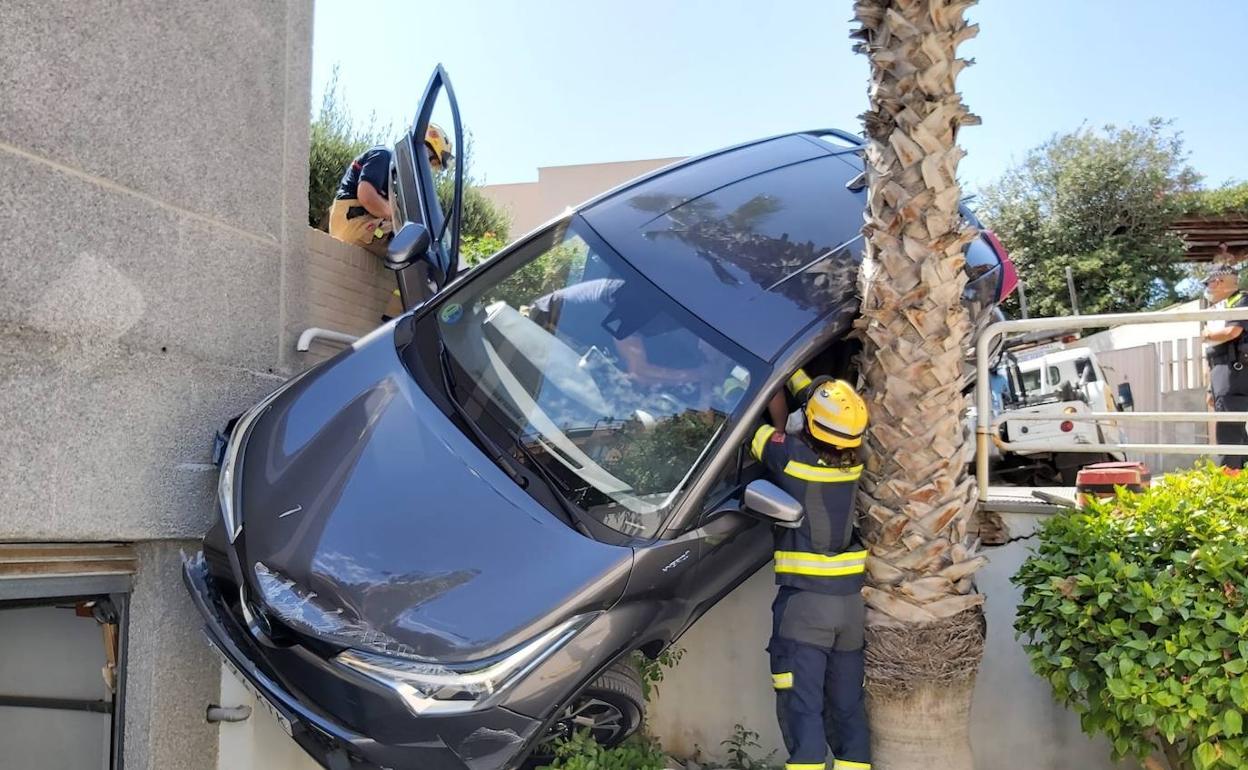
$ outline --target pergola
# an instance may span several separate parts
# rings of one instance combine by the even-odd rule
[[[1240,261],[1248,258],[1248,214],[1241,213],[1216,216],[1186,215],[1174,222],[1170,229],[1182,237],[1185,243],[1184,260],[1189,262]],[[1221,251],[1220,244],[1227,244],[1226,252]]]

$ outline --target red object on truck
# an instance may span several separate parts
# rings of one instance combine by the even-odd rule
[[[1135,492],[1143,491],[1151,485],[1151,474],[1146,466],[1139,462],[1105,462],[1086,466],[1077,473],[1076,488],[1080,505],[1089,497],[1093,496],[1101,498],[1113,496],[1118,485]]]

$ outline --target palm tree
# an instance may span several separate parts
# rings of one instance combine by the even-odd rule
[[[864,339],[863,374],[872,417],[860,505],[863,533],[869,547],[867,685],[876,767],[885,770],[971,770],[969,714],[975,674],[984,650],[983,597],[975,591],[972,574],[986,562],[971,529],[975,485],[965,472],[969,446],[963,435],[963,361],[972,323],[960,300],[964,285],[963,248],[977,235],[959,215],[960,187],[955,173],[963,152],[955,143],[959,127],[979,123],[965,108],[954,81],[967,62],[956,57],[957,46],[978,32],[963,16],[975,0],[856,0],[856,49],[870,57],[870,108],[865,115],[868,206],[866,217],[867,260],[862,273],[863,306],[858,328]]]

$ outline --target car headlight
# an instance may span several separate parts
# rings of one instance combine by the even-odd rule
[[[239,416],[231,432],[222,456],[221,467],[218,483],[218,501],[229,542],[233,543],[241,532],[242,524],[241,515],[237,507],[238,460],[254,422],[277,397],[301,378],[306,371],[283,384],[256,405]]]
[[[431,661],[376,654],[356,649],[346,650],[335,657],[335,661],[388,687],[398,694],[415,715],[463,713],[492,706],[509,689],[582,630],[596,617],[596,612],[575,617],[553,628],[498,659],[483,663],[447,665]]]

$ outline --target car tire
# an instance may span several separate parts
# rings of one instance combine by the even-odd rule
[[[560,710],[547,729],[548,734],[534,749],[525,764],[524,768],[536,768],[553,760],[554,743],[581,729],[588,729],[598,742],[607,747],[617,745],[640,729],[644,721],[646,706],[640,674],[626,656],[611,666]]]

